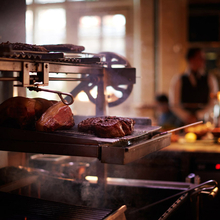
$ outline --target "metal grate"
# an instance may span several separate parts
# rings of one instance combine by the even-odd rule
[[[109,215],[113,211],[109,209],[99,209],[80,206],[70,205],[62,203],[49,201],[28,197],[21,196],[7,193],[0,192],[1,210],[0,219],[31,220],[43,220],[48,219],[71,220],[75,219],[80,220],[99,220],[103,219]]]

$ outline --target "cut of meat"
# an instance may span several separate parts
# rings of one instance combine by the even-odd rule
[[[35,121],[35,100],[23,97],[12,97],[1,103],[0,108],[0,125],[4,125],[23,128],[28,127],[33,125]]]
[[[83,132],[96,134],[96,136],[108,138],[117,137],[122,137],[126,135],[130,135],[133,132],[134,128],[134,123],[135,123],[133,119],[121,117],[111,116],[107,116],[105,117],[101,117],[89,118],[83,121],[78,124],[78,130]]]
[[[125,135],[129,135],[133,132],[134,128],[135,121],[132,119],[130,118],[121,117],[117,118],[122,122],[123,122],[123,128],[125,132]],[[126,123],[126,127],[125,125]]]
[[[38,120],[45,111],[50,107],[58,102],[58,101],[51,100],[47,100],[42,98],[34,98],[35,102],[36,100],[35,107],[35,112],[36,120]]]
[[[104,119],[103,121],[97,122],[94,126],[94,132],[97,136],[102,137],[108,138],[117,137],[121,137],[125,136],[125,132],[124,132],[122,124],[119,120],[115,119],[107,118],[109,119]]]
[[[78,124],[78,130],[83,132],[90,133],[94,133],[94,125],[101,120],[103,120],[99,117],[95,118],[89,118],[85,120],[84,120]]]
[[[74,121],[72,112],[69,106],[62,103],[63,102],[59,102],[55,104],[48,109],[47,110],[36,123],[36,130],[41,131],[54,131],[58,129],[68,129],[74,126]]]
[[[22,97],[18,96],[19,97],[13,97],[8,99],[2,103],[0,105],[0,125],[12,127],[27,128],[35,128],[35,123],[47,109],[57,102],[58,101],[52,101],[40,98],[31,99],[31,98]]]

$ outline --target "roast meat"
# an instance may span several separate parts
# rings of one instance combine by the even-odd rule
[[[35,123],[47,109],[57,102],[58,101],[52,101],[40,98],[37,98],[33,99],[24,97],[16,96],[18,97],[13,97],[8,99],[2,103],[0,105],[0,125],[12,127],[25,128],[33,128],[35,127]]]
[[[34,123],[35,119],[35,105],[36,101],[35,100],[23,97],[12,97],[3,102],[0,106],[0,125],[11,125],[15,127],[19,127],[24,128],[30,126]]]
[[[44,112],[40,119],[36,122],[36,130],[41,131],[48,131],[46,132],[54,131],[58,129],[68,129],[74,126],[74,121],[72,112],[69,106],[62,103],[63,102],[59,102],[48,108],[46,112]]]

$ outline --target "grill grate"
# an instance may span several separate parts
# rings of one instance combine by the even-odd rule
[[[71,220],[75,219],[80,220],[99,220],[103,219],[109,215],[113,211],[109,209],[99,209],[80,206],[70,205],[62,203],[49,201],[28,197],[6,193],[0,192],[1,210],[0,218],[4,217],[5,220],[10,219],[21,220],[19,219],[26,220],[43,220],[48,219]]]

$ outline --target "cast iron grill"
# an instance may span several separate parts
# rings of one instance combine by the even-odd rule
[[[69,220],[75,219],[80,220],[99,220],[103,219],[109,215],[113,211],[110,209],[102,209],[92,208],[80,206],[70,205],[62,203],[49,201],[28,197],[12,194],[0,192],[1,210],[0,219],[12,219],[21,220],[19,219],[26,220],[43,220],[50,219],[57,220],[55,219],[64,220],[62,219]]]

